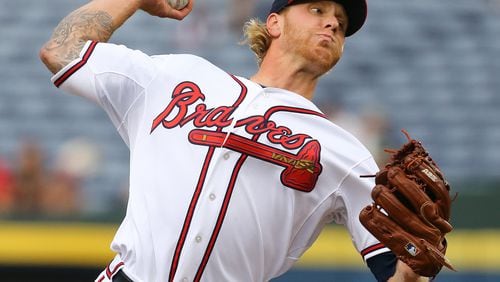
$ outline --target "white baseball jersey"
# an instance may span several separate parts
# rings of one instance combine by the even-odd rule
[[[313,243],[324,226],[333,221],[346,226],[355,247],[365,259],[388,250],[364,229],[357,218],[360,210],[371,203],[370,192],[374,184],[373,179],[359,177],[376,173],[378,169],[371,155],[358,140],[329,121],[312,102],[297,94],[286,90],[261,86],[247,79],[230,75],[202,58],[191,55],[164,55],[151,57],[123,46],[88,41],[78,58],[56,74],[51,80],[65,91],[88,98],[103,108],[130,149],[130,187],[127,213],[111,245],[117,256],[96,281],[109,281],[119,268],[135,281],[267,281],[287,271]]]

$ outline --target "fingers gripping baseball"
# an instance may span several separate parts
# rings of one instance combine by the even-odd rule
[[[195,0],[176,1],[166,0],[141,0],[141,4],[140,8],[151,15],[156,16],[163,18],[169,18],[173,19],[180,20],[184,19],[192,10],[194,5]],[[188,2],[186,4],[182,2]]]

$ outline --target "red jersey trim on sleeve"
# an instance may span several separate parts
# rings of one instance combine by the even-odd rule
[[[55,86],[59,87],[69,78],[76,72],[85,65],[92,54],[98,42],[94,41],[92,41],[85,52],[80,61],[77,62],[71,67],[59,76],[54,82]]]
[[[381,243],[377,243],[377,244],[370,246],[362,250],[360,253],[364,260],[365,260],[375,255],[390,251],[386,246]]]

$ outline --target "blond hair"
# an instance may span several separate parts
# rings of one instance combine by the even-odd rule
[[[243,28],[243,32],[244,38],[241,44],[247,44],[256,56],[258,65],[261,65],[262,61],[266,54],[271,43],[271,37],[267,29],[266,24],[262,22],[257,18],[253,18],[246,22]]]

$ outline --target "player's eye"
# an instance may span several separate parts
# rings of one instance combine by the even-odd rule
[[[323,12],[324,11],[320,8],[316,7],[312,7],[311,10],[312,13],[317,14],[322,14]]]
[[[337,19],[340,29],[344,31],[345,32],[347,28],[347,24],[345,19],[342,17],[338,17]]]
[[[345,25],[343,21],[339,21],[339,27],[343,30],[345,30]]]

